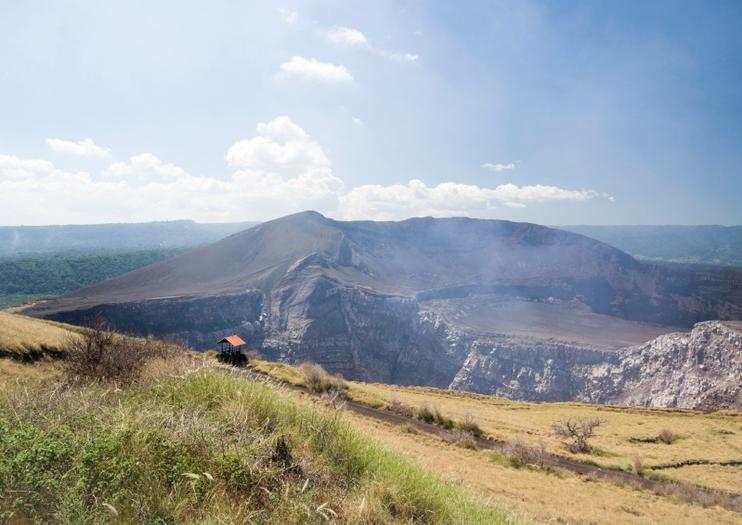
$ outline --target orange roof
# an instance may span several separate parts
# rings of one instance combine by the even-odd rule
[[[231,335],[226,337],[216,343],[228,343],[233,346],[240,346],[246,344],[239,336],[235,335]]]

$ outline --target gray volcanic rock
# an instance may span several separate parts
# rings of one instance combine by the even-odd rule
[[[630,347],[621,351],[618,363],[593,369],[584,388],[584,396],[592,401],[634,405],[703,409],[726,408],[742,408],[742,334],[731,325],[716,321],[697,323],[691,332],[666,334],[644,344]]]
[[[521,341],[491,341],[472,345],[467,359],[451,384],[450,388],[538,401],[561,401],[568,400],[654,407],[671,407],[695,409],[742,408],[742,334],[734,325],[716,321],[697,323],[690,332],[669,333],[642,344],[612,352],[600,351],[551,343],[535,342],[529,345]]]
[[[314,212],[305,212],[262,224],[216,242],[30,308],[31,315],[82,324],[101,314],[125,332],[180,337],[199,349],[211,348],[215,339],[234,331],[267,357],[293,362],[312,360],[350,379],[470,389],[529,399],[569,399],[587,395],[579,380],[582,369],[614,360],[618,348],[647,341],[674,328],[710,319],[742,319],[742,276],[736,272],[673,270],[642,264],[621,251],[584,236],[532,224],[490,220],[418,218],[399,222],[335,221]]]

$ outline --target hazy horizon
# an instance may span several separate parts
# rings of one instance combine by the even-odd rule
[[[287,215],[283,215],[262,220],[253,220],[249,219],[232,221],[205,221],[188,218],[178,218],[161,220],[141,221],[120,221],[80,223],[18,224],[0,224],[0,228],[27,227],[81,226],[126,225],[161,223],[191,222],[198,224],[216,225],[221,224],[261,223],[279,219]],[[654,224],[640,223],[630,224],[626,223],[606,224],[585,223],[581,224],[548,224],[534,223],[553,228],[570,227],[689,227],[714,227],[733,228],[742,226],[742,224]],[[439,219],[456,218],[502,220],[513,220],[511,219],[501,219],[490,217],[479,217],[459,215],[439,216],[421,215],[393,219],[394,222],[423,218],[435,218]],[[288,215],[310,212],[317,212],[330,219],[342,221],[349,220],[384,220],[382,219],[342,219],[334,217],[330,214],[319,212],[315,210],[301,210]],[[524,220],[512,222],[534,222]]]

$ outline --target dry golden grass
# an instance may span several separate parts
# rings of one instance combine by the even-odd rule
[[[37,381],[61,375],[60,367],[57,363],[47,360],[43,360],[33,363],[23,363],[13,359],[7,358],[0,358],[0,382],[9,380],[20,381]]]
[[[74,336],[74,328],[58,323],[36,319],[3,311],[0,311],[0,353],[13,354],[20,356],[33,352],[44,352],[50,350],[59,350],[63,348],[71,336]]]
[[[413,408],[425,405],[434,406],[446,416],[455,420],[463,420],[469,413],[487,435],[506,441],[517,438],[532,446],[538,446],[542,441],[555,453],[595,463],[605,467],[632,470],[636,458],[639,458],[648,473],[739,492],[742,485],[742,466],[728,467],[722,470],[724,481],[714,479],[715,465],[702,465],[691,468],[652,470],[653,466],[682,463],[691,460],[704,460],[719,462],[742,459],[742,413],[730,410],[706,413],[684,410],[619,407],[578,403],[529,403],[488,396],[429,388],[348,382],[350,398],[374,407],[385,407],[394,399]],[[589,419],[600,418],[606,420],[590,441],[593,451],[585,454],[570,454],[562,441],[553,434],[552,423],[569,418]],[[255,365],[258,370],[294,384],[301,384],[301,375],[293,366],[277,363],[259,362]],[[650,441],[668,429],[678,436],[672,444]]]
[[[275,378],[293,385],[302,385],[304,381],[304,376],[297,366],[296,367],[283,363],[274,362],[259,360],[251,360],[251,366],[255,371],[269,375]]]
[[[742,413],[731,411],[704,413],[690,411],[607,406],[576,403],[532,403],[512,401],[500,398],[434,389],[375,384],[350,383],[350,396],[360,401],[378,405],[395,399],[414,407],[426,402],[437,407],[447,416],[458,420],[471,413],[485,433],[504,441],[518,436],[528,444],[536,445],[543,440],[553,452],[613,468],[629,469],[635,458],[639,457],[650,474],[652,466],[680,463],[690,460],[729,461],[742,459]],[[596,430],[596,434],[589,442],[596,450],[586,454],[570,454],[551,430],[552,422],[568,418],[592,419],[601,418],[607,421]],[[682,469],[674,473],[673,477],[697,483],[703,483],[697,476],[706,466],[699,466],[694,471]],[[679,438],[671,444],[645,442],[656,437],[664,429],[672,430]],[[742,467],[731,468],[730,483],[742,488]]]
[[[742,491],[741,478],[742,466],[704,465],[690,465],[675,469],[668,469],[657,471],[662,477],[683,481],[692,481],[697,484],[717,489],[738,493]]]
[[[352,413],[347,413],[354,427],[378,440],[429,470],[464,487],[470,492],[514,513],[540,522],[557,523],[644,524],[670,523],[674,525],[696,525],[700,523],[740,524],[740,515],[718,507],[707,508],[678,500],[604,482],[582,478],[567,472],[550,473],[524,468],[518,469],[507,467],[493,460],[491,452],[469,450],[447,443],[432,435],[405,432],[403,428],[367,419]]]

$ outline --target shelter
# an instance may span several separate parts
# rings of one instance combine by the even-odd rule
[[[218,357],[220,361],[231,364],[235,366],[243,366],[247,364],[247,357],[241,350],[246,343],[238,335],[230,335],[216,342],[219,346],[219,353]]]

